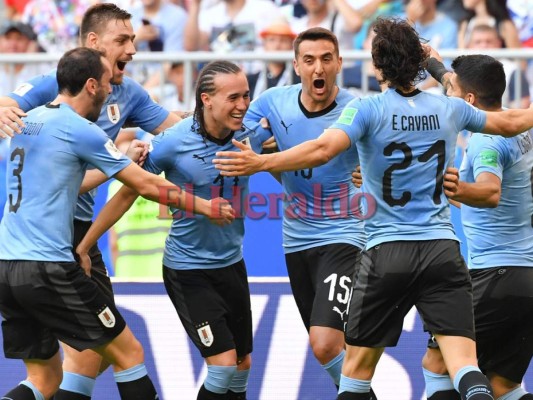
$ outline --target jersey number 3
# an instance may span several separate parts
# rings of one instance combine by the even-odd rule
[[[12,175],[17,178],[18,182],[17,187],[16,202],[14,203],[13,194],[9,193],[9,212],[16,212],[20,206],[22,198],[22,179],[21,174],[23,169],[25,153],[23,148],[16,147],[13,151],[10,157],[10,161],[13,162],[17,156],[19,159],[19,163],[17,168],[13,169]]]
[[[383,151],[384,156],[391,156],[394,151],[400,151],[404,153],[404,158],[401,162],[395,163],[385,170],[383,178],[383,198],[390,207],[397,206],[403,207],[411,200],[412,194],[408,191],[403,192],[400,198],[394,198],[392,194],[392,175],[394,171],[406,169],[410,166],[413,160],[412,150],[405,142],[399,143],[393,142],[386,146]],[[431,147],[418,157],[418,161],[423,162],[427,162],[431,160],[433,156],[437,156],[437,167],[435,177],[435,189],[433,195],[433,202],[436,204],[441,204],[441,197],[443,189],[443,178],[445,163],[445,140],[438,140]]]

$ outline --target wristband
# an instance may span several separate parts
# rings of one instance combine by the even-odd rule
[[[442,83],[442,78],[445,74],[449,72],[443,64],[443,63],[439,61],[435,58],[434,57],[430,57],[427,63],[427,65],[426,69],[430,74],[433,78],[434,78],[440,83]]]

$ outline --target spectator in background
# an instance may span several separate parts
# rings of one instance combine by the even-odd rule
[[[506,79],[506,89],[503,98],[503,103],[512,108],[528,108],[530,104],[530,97],[529,84],[525,74],[520,68],[520,63],[507,59],[499,59],[504,68]],[[498,49],[503,47],[502,41],[496,29],[488,25],[476,25],[471,32],[466,47],[470,49],[484,50],[485,49]],[[518,75],[520,75],[520,87],[518,93],[516,90],[516,80]]]
[[[194,87],[198,73],[193,63],[193,74],[192,79],[186,82],[185,71],[185,66],[183,62],[173,62],[170,66],[166,74],[166,82],[163,86],[163,92],[158,90],[161,86],[150,88],[150,93],[155,100],[168,110],[178,110],[187,112],[194,109],[195,105],[194,92],[191,90],[191,99],[185,99],[185,84],[190,85],[191,89]]]
[[[29,24],[14,21],[9,23],[0,30],[0,53],[34,53],[39,51],[39,47],[36,41],[36,35]],[[0,89],[1,93],[6,93],[11,92],[21,84],[32,77],[50,71],[50,64],[22,63],[1,64],[1,69],[3,77],[0,81]]]
[[[224,0],[215,4],[206,4],[199,0],[192,0],[189,4],[189,13],[185,30],[185,40],[184,47],[186,51],[209,50],[219,52],[242,51],[251,51],[260,47],[260,32],[281,17],[281,11],[271,0]]]
[[[376,78],[375,69],[371,61],[365,61],[357,63],[353,66],[342,69],[343,77],[343,86],[350,89],[353,94],[360,97],[366,95],[373,95],[381,92],[380,84]],[[367,36],[363,45],[363,49],[370,51],[371,49],[372,41],[375,36],[372,23],[369,28]],[[366,89],[363,83],[366,78],[367,82]]]
[[[6,18],[10,20],[15,20],[17,21],[21,19],[25,7],[29,0],[4,0],[6,11]]]
[[[365,16],[372,14],[385,0],[372,0],[364,7],[360,9],[359,2],[355,0],[301,0],[301,3],[306,11],[306,14],[300,18],[291,18],[291,27],[297,34],[310,28],[317,27],[328,29],[336,35],[339,41],[340,49],[353,49],[353,44],[354,36],[363,26],[365,20]]]
[[[474,26],[481,24],[492,26],[496,28],[503,41],[503,47],[512,48],[518,48],[522,46],[519,38],[518,31],[511,18],[511,16],[506,4],[506,0],[463,0],[463,4],[466,9],[471,11],[468,18],[460,23],[458,42],[458,48],[465,48],[469,40],[470,35]]]
[[[359,32],[355,36],[353,46],[356,49],[362,49],[364,41],[367,36],[370,26],[379,17],[392,17],[400,15],[404,13],[404,9],[403,0],[359,0],[358,3],[359,10],[364,18],[364,22],[362,27]]]
[[[431,46],[436,49],[453,49],[457,48],[458,25],[452,18],[437,10],[437,0],[407,0],[406,3],[405,13],[407,18],[414,26],[421,38],[426,39]],[[425,80],[418,84],[417,87],[424,90],[432,90],[441,91],[439,84],[436,80],[429,76]]]
[[[33,27],[39,43],[45,51],[62,53],[78,46],[78,41],[79,27],[84,13],[92,4],[99,3],[95,0],[73,0],[69,1],[63,0],[30,0],[25,7],[21,20]]]
[[[247,74],[250,90],[251,99],[257,98],[262,92],[268,88],[287,85],[293,83],[297,83],[301,80],[294,72],[293,68],[287,68],[287,63],[282,61],[267,62],[267,66],[256,73]],[[269,26],[259,34],[263,40],[263,49],[267,52],[284,51],[288,51],[292,50],[293,42],[297,35],[292,31],[290,26],[286,20],[280,20]]]
[[[142,0],[140,4],[132,10],[132,22],[135,32],[135,37],[134,44],[137,50],[145,52],[154,51],[177,52],[183,50],[184,38],[184,30],[187,19],[187,13],[183,8],[171,3],[167,0]],[[132,74],[134,78],[146,88],[154,87],[160,84],[162,71],[161,63],[137,63],[132,66]],[[168,69],[170,65],[166,65],[164,68]]]

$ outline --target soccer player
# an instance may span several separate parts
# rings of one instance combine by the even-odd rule
[[[245,400],[251,362],[252,340],[252,327],[250,297],[245,264],[241,254],[244,231],[243,215],[238,215],[241,210],[236,206],[237,219],[230,225],[222,227],[213,226],[204,218],[175,213],[163,259],[163,278],[167,292],[187,333],[206,361],[208,374],[198,394],[198,400],[224,399]],[[217,150],[236,150],[231,140],[245,143],[258,152],[261,148],[260,136],[243,125],[243,120],[250,103],[249,88],[245,73],[235,64],[225,61],[216,61],[206,65],[199,74],[195,95],[196,107],[193,115],[153,139],[152,148],[142,168],[157,174],[162,172],[175,185],[193,190],[195,194],[207,199],[220,196],[236,204],[244,204],[248,191],[248,177],[225,178],[215,169],[212,161]],[[137,194],[125,186],[107,203],[76,250],[84,260],[88,250],[104,232],[112,226],[135,200]]]
[[[3,320],[4,351],[7,358],[24,359],[28,377],[2,398],[16,400],[49,400],[59,387],[62,377],[58,339],[77,350],[93,349],[113,365],[115,378],[122,399],[158,399],[157,394],[143,363],[143,350],[111,300],[74,260],[72,252],[73,216],[82,180],[89,164],[96,166],[106,175],[115,177],[152,200],[160,200],[160,187],[173,188],[166,200],[182,208],[191,203],[194,211],[211,216],[211,201],[195,199],[164,179],[143,170],[119,152],[105,133],[93,123],[98,117],[103,103],[111,90],[112,65],[97,50],[78,48],[66,53],[59,62],[57,70],[58,96],[51,102],[28,113],[22,133],[12,139],[7,169],[12,173],[7,177],[8,199],[0,229],[0,310]],[[228,221],[233,217],[230,205],[223,205]]]
[[[489,379],[496,398],[508,400],[519,400],[533,399],[533,395],[525,391],[520,385],[533,355],[533,235],[533,193],[532,189],[533,157],[533,139],[530,131],[511,138],[506,138],[473,132],[470,136],[458,179],[455,167],[445,175],[445,189],[452,199],[460,202],[463,228],[466,236],[469,254],[468,261],[473,288],[475,325],[478,362],[481,369]],[[491,111],[501,111],[506,82],[503,65],[492,57],[484,55],[469,55],[456,58],[452,64],[453,72],[447,72],[437,59],[431,60],[429,70],[445,85],[448,95],[462,98],[479,109]],[[447,376],[442,373],[443,363],[439,350],[429,347],[423,364],[430,383],[442,388]],[[437,390],[435,396],[427,399],[439,399]]]
[[[477,366],[473,320],[471,284],[449,216],[449,206],[442,188],[444,170],[452,158],[458,130],[466,129],[513,136],[533,126],[533,110],[510,110],[494,113],[486,113],[476,109],[462,100],[423,92],[416,89],[415,84],[424,74],[424,64],[428,54],[412,26],[402,19],[379,19],[374,28],[376,35],[372,43],[372,58],[379,80],[387,83],[389,89],[381,94],[351,101],[346,107],[336,123],[319,137],[279,153],[258,155],[235,142],[241,152],[219,152],[214,162],[225,176],[247,175],[262,170],[276,172],[316,167],[329,161],[352,146],[357,145],[367,192],[377,203],[375,215],[364,222],[368,241],[355,276],[345,336],[347,348],[343,366],[338,399],[369,399],[371,379],[384,348],[395,345],[401,333],[404,316],[415,304],[422,317],[426,330],[431,331],[437,339],[456,390],[471,400],[493,399],[489,383]]]
[[[282,173],[281,180],[284,190],[285,211],[283,221],[283,243],[287,268],[293,294],[304,324],[309,333],[309,339],[314,355],[338,386],[344,357],[344,324],[356,261],[365,243],[363,221],[354,216],[351,207],[358,192],[350,183],[350,175],[358,160],[357,150],[354,146],[329,163],[320,167]],[[337,86],[336,79],[342,67],[337,38],[331,31],[321,28],[311,28],[299,34],[294,43],[294,68],[303,83],[269,89],[251,103],[244,121],[260,122],[262,118],[267,118],[279,149],[284,150],[311,139],[316,139],[324,130],[336,121],[345,105],[355,97]]]
[[[136,52],[133,44],[134,34],[130,14],[111,3],[101,3],[93,6],[87,10],[82,19],[80,30],[81,41],[85,47],[93,48],[104,52],[113,69],[112,92],[102,108],[96,124],[114,141],[125,122],[140,127],[144,130],[156,134],[173,125],[180,120],[178,116],[167,111],[152,101],[147,92],[137,83],[124,75],[125,67]],[[22,85],[8,96],[0,98],[0,106],[9,106],[0,109],[0,130],[20,132],[20,116],[25,114],[17,108],[20,107],[24,112],[53,100],[57,92],[56,72],[52,71],[49,75],[39,76]],[[64,376],[60,391],[55,395],[55,400],[85,400],[90,399],[95,378],[100,370],[101,359],[97,354],[90,351],[80,353],[63,345],[65,358],[64,363]],[[89,192],[79,197],[78,204],[74,217],[74,237],[73,244],[75,248],[90,226],[93,215],[94,198],[95,192]],[[109,297],[113,297],[112,287],[99,249],[95,244],[90,253],[92,264],[92,277],[105,291]],[[104,181],[106,177],[100,174],[100,182]]]

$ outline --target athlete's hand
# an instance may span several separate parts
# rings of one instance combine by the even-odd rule
[[[241,151],[227,151],[217,152],[216,156],[221,158],[214,159],[215,168],[221,171],[221,175],[226,176],[248,176],[260,171],[263,163],[261,157],[246,145],[232,138],[233,145]]]
[[[444,183],[443,181],[444,192],[447,197],[453,199],[458,193],[460,189],[459,173],[458,168],[450,167],[446,169],[444,176]]]
[[[129,148],[126,152],[126,156],[139,165],[142,166],[147,156],[149,148],[149,144],[138,139],[134,139],[130,144]]]
[[[235,218],[235,210],[232,208],[230,203],[224,198],[219,197],[209,201],[210,203],[210,214],[208,217],[211,223],[221,226],[226,225],[232,223]]]
[[[91,269],[92,265],[91,260],[87,252],[81,252],[77,249],[76,251],[79,257],[79,261],[80,265],[83,269],[85,271],[86,275],[90,277],[91,275]]]
[[[352,182],[355,187],[359,188],[361,187],[363,183],[363,179],[360,165],[358,165],[354,170],[352,173]]]
[[[271,137],[262,143],[262,146],[263,152],[267,153],[271,153],[279,151],[277,144],[277,143],[274,136]]]
[[[7,107],[0,107],[0,138],[4,139],[9,137],[13,137],[15,132],[20,134],[25,125],[21,119],[21,117],[27,116],[25,112],[18,107],[11,106]]]

